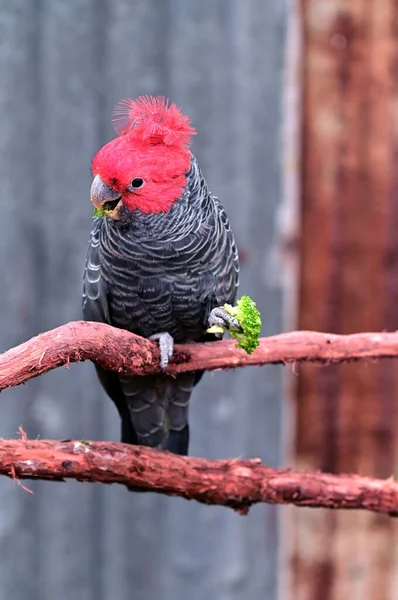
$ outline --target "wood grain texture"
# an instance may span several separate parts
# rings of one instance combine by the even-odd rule
[[[278,151],[286,5],[278,0],[167,0],[67,0],[16,0],[0,3],[0,212],[0,285],[0,352],[36,335],[81,317],[82,276],[92,212],[89,196],[91,178],[90,163],[96,151],[114,135],[111,122],[112,108],[121,98],[162,93],[182,107],[199,131],[193,147],[210,187],[226,205],[240,248],[247,258],[242,268],[242,290],[261,302],[265,336],[281,332],[281,293],[268,262],[279,235],[275,226],[280,199],[281,169]],[[36,494],[24,494],[11,482],[1,479],[0,544],[0,600],[34,600],[114,600],[148,600],[215,597],[251,600],[276,594],[278,531],[275,506],[256,505],[244,521],[230,511],[150,494],[132,495],[114,486],[47,483],[30,485]],[[259,456],[266,464],[277,465],[280,459],[281,367],[271,365],[265,370],[241,369],[234,372],[207,374],[194,393],[190,411],[192,453],[209,458]],[[87,363],[57,370],[1,394],[0,437],[11,438],[22,423],[30,437],[118,440],[120,435],[118,414],[97,383],[93,366]]]
[[[365,330],[394,331],[398,329],[398,265],[396,152],[398,135],[396,117],[398,44],[396,34],[398,7],[394,0],[362,0],[326,2],[304,0],[301,5],[304,28],[303,105],[302,206],[300,328],[325,330],[340,334],[351,334]],[[397,443],[397,380],[395,363],[387,361],[377,364],[348,364],[323,370],[311,365],[302,366],[297,387],[297,414],[296,463],[300,468],[323,469],[333,473],[347,471],[375,477],[386,477],[396,473]],[[294,576],[292,596],[301,600],[369,597],[385,600],[394,598],[393,584],[398,568],[397,557],[383,549],[397,545],[396,524],[368,515],[339,515],[322,513],[315,521],[300,515],[294,525],[295,537],[292,559]]]

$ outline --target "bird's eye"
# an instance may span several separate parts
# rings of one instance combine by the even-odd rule
[[[130,186],[131,189],[138,189],[142,187],[145,183],[145,181],[141,178],[137,177],[132,180]]]

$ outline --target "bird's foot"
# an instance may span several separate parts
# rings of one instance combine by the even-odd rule
[[[219,327],[224,330],[233,327],[240,330],[241,328],[239,323],[237,319],[232,316],[222,307],[215,307],[210,313],[208,320],[208,328],[216,327],[215,328]],[[215,336],[221,339],[223,335],[223,331],[213,333]]]
[[[173,354],[174,348],[174,341],[172,336],[167,332],[161,332],[156,334],[151,335],[148,339],[152,341],[158,341],[159,348],[160,352],[160,365],[162,370],[166,369]]]

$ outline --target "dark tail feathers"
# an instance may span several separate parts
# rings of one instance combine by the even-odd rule
[[[122,441],[126,443],[140,444],[153,447],[159,447],[176,454],[184,455],[188,454],[189,437],[188,410],[190,395],[198,377],[193,373],[185,373],[173,378],[165,376],[131,377],[119,377],[120,385],[128,410],[122,415]]]

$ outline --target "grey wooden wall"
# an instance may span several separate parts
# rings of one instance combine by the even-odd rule
[[[112,136],[111,111],[118,99],[145,94],[165,93],[190,115],[199,133],[193,146],[212,190],[223,199],[245,257],[241,289],[256,298],[263,313],[265,335],[281,330],[281,293],[272,283],[267,267],[275,234],[276,213],[281,200],[280,133],[281,127],[281,94],[286,8],[282,0],[0,0],[0,352],[41,331],[80,317],[81,278],[92,212],[89,200],[90,160],[97,149]],[[278,536],[275,507],[255,507],[246,519],[231,512],[149,494],[135,496],[122,489],[70,482],[65,484],[34,482],[32,496],[7,479],[0,480],[0,600],[127,599],[272,599],[276,597]],[[277,367],[208,374],[194,394],[191,412],[192,434],[191,454],[209,457],[258,456],[275,466],[280,458],[281,373]],[[0,437],[14,437],[21,423],[30,437],[56,438],[117,439],[120,431],[116,412],[98,386],[91,364],[82,364],[59,370],[0,395]]]

